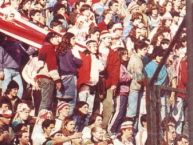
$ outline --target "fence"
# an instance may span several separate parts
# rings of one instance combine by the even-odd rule
[[[147,114],[148,132],[148,137],[147,144],[152,145],[160,145],[161,143],[162,136],[161,121],[161,110],[160,112],[161,106],[161,97],[163,97],[163,93],[166,97],[163,98],[165,98],[165,102],[167,105],[167,98],[171,92],[186,94],[186,91],[180,90],[178,89],[165,86],[154,86],[156,85],[150,86],[150,84],[147,88],[147,98],[146,96],[147,102]],[[165,109],[163,113],[167,116],[168,115],[169,115],[168,109]]]

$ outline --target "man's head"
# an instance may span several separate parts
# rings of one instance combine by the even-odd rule
[[[97,127],[93,127],[91,130],[91,135],[94,141],[95,140],[97,142],[101,142],[103,139],[104,135],[104,131],[102,127],[96,126]]]
[[[176,128],[176,122],[174,118],[169,116],[170,117],[165,117],[162,122],[163,123],[161,123],[164,136],[165,141],[166,140],[166,138],[169,143],[174,142],[174,141],[176,137],[176,131],[175,126]]]
[[[42,124],[42,128],[44,132],[48,137],[54,128],[55,126],[55,120],[45,119],[47,120],[44,120]]]
[[[110,47],[111,43],[111,33],[110,35],[109,31],[105,30],[101,32],[100,37],[101,43],[103,43],[106,47]]]
[[[87,47],[87,48],[92,54],[96,54],[98,49],[98,44],[96,40],[88,39],[86,43]]]
[[[8,85],[6,90],[6,94],[8,94],[12,96],[17,96],[18,90],[19,90],[19,86],[16,81],[12,80]]]
[[[109,7],[111,11],[115,14],[118,12],[119,8],[119,4],[117,0],[111,0],[109,3]]]
[[[60,116],[64,116],[65,117],[69,116],[70,110],[70,105],[69,104],[65,102],[60,102],[62,103],[58,104],[57,109],[57,114]]]
[[[18,139],[19,144],[24,145],[29,145],[30,140],[29,133],[26,131],[20,131],[22,132],[18,132],[16,135],[17,141]]]
[[[120,131],[121,131],[122,136],[124,136],[128,138],[128,139],[132,137],[133,135],[133,122],[130,120],[126,121],[124,121],[121,125]]]
[[[148,44],[145,42],[141,40],[139,40],[135,42],[134,47],[135,50],[140,57],[144,57],[147,53]]]

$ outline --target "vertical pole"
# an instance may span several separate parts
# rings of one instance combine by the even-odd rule
[[[191,102],[188,105],[188,115],[189,131],[189,135],[190,145],[193,145],[193,104],[192,106],[193,98],[193,90],[192,92],[193,86],[193,0],[187,0],[186,3],[187,12],[186,15],[187,38],[187,48],[188,66],[188,93],[189,99],[188,97],[188,102]]]

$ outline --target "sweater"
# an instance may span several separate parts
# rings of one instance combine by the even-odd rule
[[[77,73],[77,68],[80,67],[81,63],[82,65],[82,60],[77,58],[73,55],[71,50],[69,50],[65,53],[61,53],[58,55],[59,63],[59,72],[61,76],[63,75],[67,75],[71,74],[76,75]]]
[[[21,65],[22,61],[22,57],[24,54],[23,50],[22,50],[17,41],[5,40],[7,41],[5,41],[0,45],[3,47],[0,47],[0,71],[3,71],[4,68],[10,68],[14,69],[19,70],[19,68]]]
[[[54,45],[51,44],[46,42],[47,43],[44,43],[42,48],[39,51],[39,57],[38,55],[39,60],[41,60],[45,62],[44,66],[38,73],[36,77],[37,79],[40,78],[49,78],[54,80],[55,81],[60,81],[60,77],[57,68],[58,70],[56,55],[55,49]]]

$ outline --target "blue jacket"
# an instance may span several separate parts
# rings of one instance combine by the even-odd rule
[[[167,83],[168,81],[168,75],[166,66],[164,65],[160,71],[156,81],[155,84],[156,85],[163,85]],[[158,66],[158,63],[157,63],[153,60],[149,62],[145,67],[145,72],[147,76],[147,78],[151,79],[153,76]]]

